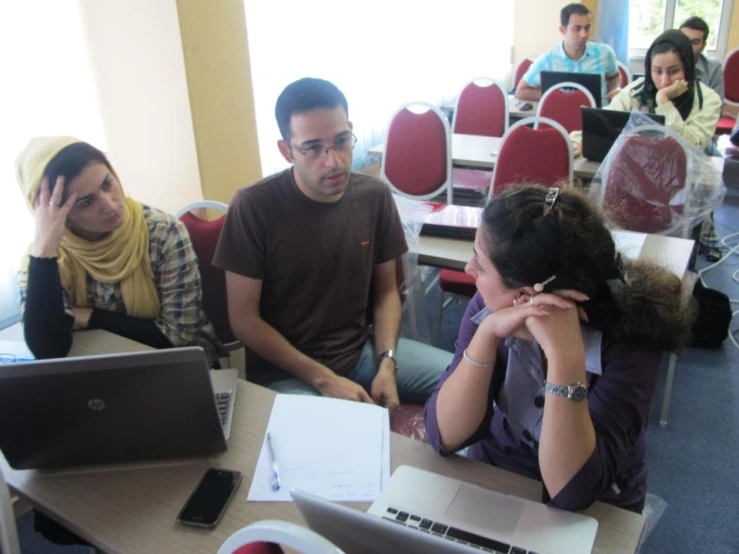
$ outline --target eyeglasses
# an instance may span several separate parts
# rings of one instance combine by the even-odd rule
[[[296,145],[290,144],[290,146],[310,160],[316,160],[323,156],[328,154],[329,150],[333,149],[338,153],[347,153],[353,150],[354,147],[358,140],[354,134],[347,134],[335,139],[333,146],[327,146],[321,143],[315,144],[305,147],[300,147]]]

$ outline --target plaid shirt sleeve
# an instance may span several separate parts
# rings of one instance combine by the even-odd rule
[[[160,317],[155,321],[156,325],[174,346],[183,346],[194,343],[201,324],[201,280],[197,259],[184,224],[172,218],[158,222],[150,232],[150,241],[152,248],[154,276],[161,303]]]

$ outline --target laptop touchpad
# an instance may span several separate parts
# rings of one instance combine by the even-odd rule
[[[501,535],[513,535],[519,519],[524,509],[524,503],[515,497],[496,494],[492,494],[484,489],[465,485],[461,485],[457,493],[446,512],[446,516],[451,519],[473,525]]]

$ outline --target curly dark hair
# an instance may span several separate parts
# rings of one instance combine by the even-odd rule
[[[484,209],[482,228],[488,256],[497,270],[506,288],[518,288],[542,282],[554,274],[556,278],[543,289],[550,292],[557,289],[573,289],[585,293],[591,299],[582,304],[592,327],[615,339],[670,350],[677,349],[687,344],[695,311],[692,305],[682,306],[682,282],[672,273],[652,263],[642,260],[632,261],[621,257],[598,209],[581,193],[569,190],[561,191],[552,209],[545,215],[545,199],[549,189],[542,186],[524,185],[507,189],[490,201]]]

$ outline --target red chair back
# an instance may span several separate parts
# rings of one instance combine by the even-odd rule
[[[494,171],[492,187],[492,195],[496,195],[507,187],[523,183],[531,183],[549,186],[570,186],[572,177],[572,152],[568,136],[554,123],[535,130],[525,125],[536,122],[539,118],[528,118],[518,122],[510,128],[503,140]]]
[[[225,219],[225,215],[210,221],[201,219],[190,212],[180,215],[180,219],[187,227],[194,250],[199,262],[203,295],[202,302],[205,313],[214,326],[219,340],[224,344],[232,342],[237,340],[232,331],[229,323],[226,291],[225,272],[212,264],[216,248]]]
[[[451,203],[451,159],[449,129],[446,119],[435,107],[422,103],[413,103],[428,108],[424,113],[414,113],[407,108],[412,104],[404,105],[394,116],[389,125],[382,162],[381,177],[388,182],[393,190],[405,196],[423,199],[429,199],[447,189],[448,203]]]
[[[507,127],[508,115],[508,96],[497,83],[493,82],[485,86],[481,86],[472,81],[465,86],[458,98],[454,116],[453,133],[497,137],[502,137]]]
[[[531,58],[523,58],[517,65],[514,71],[513,80],[513,84],[512,89],[515,90],[519,82],[523,77],[535,60]]]
[[[676,203],[675,197],[686,187],[687,171],[687,159],[685,151],[677,141],[669,136],[656,139],[638,135],[632,135],[624,140],[608,162],[609,166],[603,193],[602,208],[609,218],[620,227],[627,230],[646,233],[661,233],[676,225],[685,205]]]
[[[739,48],[736,48],[728,54],[723,66],[725,92],[724,96],[726,101],[735,105],[739,105]]]
[[[582,129],[582,122],[581,107],[596,107],[592,95],[586,90],[579,87],[574,83],[562,83],[548,90],[542,97],[538,105],[537,117],[543,117],[551,119],[561,124],[568,133]]]
[[[623,64],[619,62],[618,65],[618,69],[620,77],[620,88],[625,88],[629,85],[631,80],[631,76],[628,71],[628,70]]]

